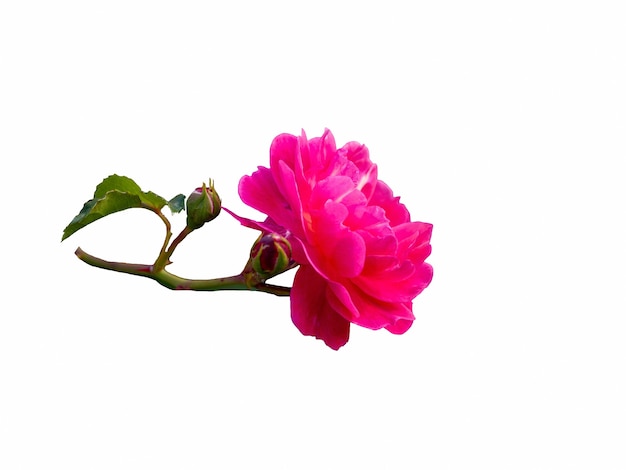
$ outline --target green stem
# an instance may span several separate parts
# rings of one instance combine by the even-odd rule
[[[167,254],[167,247],[172,235],[171,228],[171,224],[169,221],[159,209],[155,209],[150,207],[145,207],[151,210],[161,218],[164,223],[166,227],[166,235],[158,257],[154,264],[155,267],[162,269],[168,263],[169,257]]]
[[[170,258],[176,248],[180,242],[182,242],[186,237],[188,235],[194,230],[189,227],[190,226],[186,226],[176,238],[172,242],[167,251],[167,260],[168,262]]]
[[[224,290],[247,290],[264,292],[273,294],[279,296],[290,296],[290,288],[287,287],[261,283],[254,285],[247,285],[246,280],[243,274],[227,277],[204,280],[198,280],[183,278],[170,273],[164,268],[157,270],[154,265],[138,264],[107,261],[88,254],[79,247],[75,253],[77,257],[89,265],[100,268],[149,278],[153,279],[162,285],[170,289],[175,290],[213,291]]]

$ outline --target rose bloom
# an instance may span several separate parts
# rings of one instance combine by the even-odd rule
[[[261,167],[250,176],[244,176],[239,182],[239,193],[243,202],[268,216],[265,222],[252,224],[258,229],[285,233],[293,248],[293,258],[299,265],[290,294],[292,320],[301,333],[321,339],[331,348],[338,349],[348,341],[351,323],[371,329],[386,329],[395,335],[407,332],[415,318],[412,312],[412,300],[432,281],[433,269],[425,260],[431,252],[431,224],[411,221],[409,212],[386,184],[377,179],[377,166],[370,161],[368,149],[362,144],[350,142],[337,150],[332,132],[326,130],[321,137],[308,140],[303,131],[300,137],[283,133],[273,140],[270,150],[270,168]]]

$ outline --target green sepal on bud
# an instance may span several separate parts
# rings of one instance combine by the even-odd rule
[[[262,234],[252,247],[250,255],[250,265],[256,274],[266,279],[279,274],[285,271],[291,267],[293,263],[291,258],[292,254],[292,248],[290,242],[284,237],[276,233]]]
[[[187,217],[187,226],[192,230],[198,229],[218,216],[221,210],[221,200],[214,188],[213,180],[209,179],[209,187],[204,182],[201,188],[197,188],[187,199],[186,203]]]

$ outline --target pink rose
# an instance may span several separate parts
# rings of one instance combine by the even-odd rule
[[[332,132],[326,130],[321,137],[308,140],[303,131],[300,137],[283,133],[273,140],[270,150],[270,168],[261,167],[250,176],[244,176],[239,182],[239,194],[244,203],[266,214],[268,218],[265,222],[255,224],[258,229],[279,231],[286,235],[293,248],[293,258],[300,266],[296,273],[290,296],[292,320],[302,334],[322,339],[330,348],[338,349],[349,340],[350,323],[372,329],[384,328],[395,334],[405,333],[413,323],[412,300],[432,281],[433,269],[425,260],[431,252],[430,239],[433,225],[421,222],[411,222],[409,212],[386,184],[377,179],[377,167],[370,161],[368,149],[362,144],[351,142],[337,150]]]

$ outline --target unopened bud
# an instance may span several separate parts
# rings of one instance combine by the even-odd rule
[[[187,199],[187,226],[193,230],[200,228],[206,223],[218,216],[221,210],[221,200],[214,188],[213,181],[209,179],[209,188],[203,183],[202,188],[197,188]]]
[[[256,273],[266,278],[282,273],[288,268],[291,262],[292,250],[291,245],[286,238],[276,233],[263,234],[256,242],[253,247],[250,254],[251,266]]]

